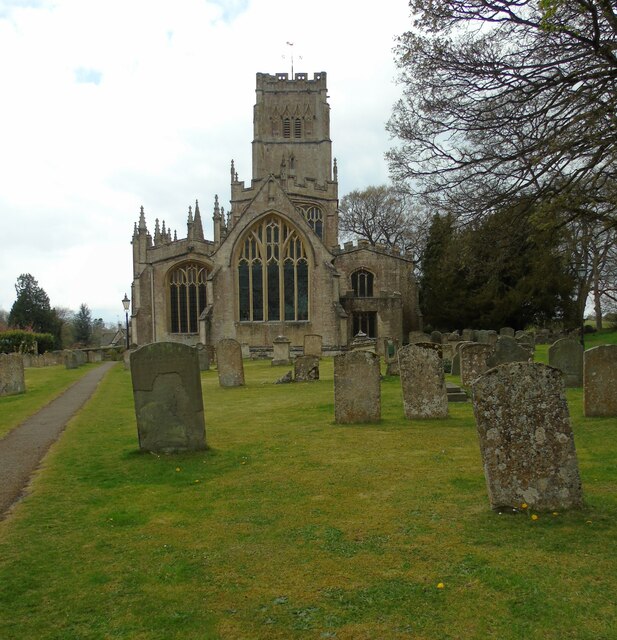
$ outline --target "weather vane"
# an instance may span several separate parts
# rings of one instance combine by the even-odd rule
[[[294,62],[293,49],[294,43],[292,42],[287,41],[285,44],[291,48],[290,54],[291,62],[291,79],[295,78],[294,77]],[[302,60],[302,56],[298,56],[298,60]],[[281,57],[286,60],[286,58],[285,54]]]

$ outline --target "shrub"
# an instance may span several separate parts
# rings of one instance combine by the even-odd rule
[[[24,353],[33,353],[36,349],[39,354],[53,349],[55,342],[53,335],[49,333],[37,333],[29,331],[15,329],[6,331],[0,332],[0,352],[5,353],[21,352]]]

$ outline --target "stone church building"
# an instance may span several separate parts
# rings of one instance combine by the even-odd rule
[[[416,287],[411,256],[360,241],[339,246],[337,164],[332,158],[330,131],[330,109],[327,99],[326,72],[308,78],[308,74],[257,74],[252,151],[252,178],[248,186],[239,180],[232,161],[230,174],[231,194],[229,211],[225,212],[215,196],[213,214],[213,240],[205,239],[199,203],[188,209],[187,236],[181,239],[156,218],[153,235],[147,228],[143,206],[133,234],[133,270],[131,328],[132,342],[137,345],[160,341],[215,344],[222,338],[233,338],[252,347],[270,347],[277,336],[285,335],[293,346],[302,347],[305,334],[321,334],[325,349],[344,349],[361,330],[371,337],[391,337],[403,342],[411,330],[419,329]]]

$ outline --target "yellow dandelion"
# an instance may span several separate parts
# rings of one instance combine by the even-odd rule
[[[178,467],[174,470],[177,472],[180,472],[181,469]]]
[[[592,521],[591,520],[587,520],[586,523],[588,524],[592,524]]]
[[[444,589],[445,586],[443,582],[439,582],[437,585],[437,588],[440,589]]]
[[[557,516],[558,515],[558,511],[557,513],[556,511],[552,513],[553,516]]]
[[[197,479],[193,482],[198,483],[200,483],[200,481],[201,480]]]
[[[531,518],[534,522],[535,521],[538,519],[538,515],[534,514],[532,514]]]
[[[522,510],[523,509],[527,509],[528,507],[527,503],[523,502],[521,505]]]

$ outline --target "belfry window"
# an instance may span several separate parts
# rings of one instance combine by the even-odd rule
[[[193,263],[189,263],[176,268],[171,272],[169,277],[170,325],[171,333],[198,333],[198,320],[206,305],[206,282],[207,272],[204,266]]]
[[[287,117],[283,119],[283,137],[286,138],[290,138],[291,136],[291,125],[290,118]]]
[[[302,123],[300,118],[295,118],[294,121],[294,138],[301,138],[302,132]]]
[[[241,252],[237,261],[239,317],[240,321],[308,321],[309,311],[309,296],[308,292],[309,266],[304,244],[295,229],[277,216],[268,216],[251,228],[241,245]]]
[[[364,269],[360,269],[351,274],[351,278],[352,288],[356,297],[373,297],[373,287],[374,275],[370,272]]]

